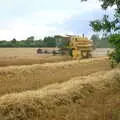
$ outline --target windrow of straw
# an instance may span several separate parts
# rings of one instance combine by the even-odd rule
[[[89,75],[89,74],[100,71],[105,70],[109,70],[110,68],[107,58],[96,58],[92,59],[77,61],[70,61],[55,63],[48,63],[40,65],[21,66],[2,67],[0,69],[0,96],[6,94],[14,92],[22,92],[28,90],[35,90],[40,88],[49,84],[58,83],[60,83],[68,80],[72,78],[72,77]]]
[[[1,116],[5,118],[7,120],[51,120],[59,118],[59,119],[68,120],[67,117],[67,111],[69,111],[69,106],[75,104],[81,104],[81,99],[83,99],[90,95],[96,91],[101,90],[108,88],[113,88],[118,86],[119,84],[120,86],[120,70],[118,69],[116,69],[111,71],[105,72],[100,72],[84,77],[76,77],[66,82],[60,84],[56,83],[57,84],[50,85],[41,89],[34,91],[30,91],[19,93],[15,93],[6,95],[0,98],[0,112]],[[60,111],[58,116],[56,116],[56,113],[58,109]]]

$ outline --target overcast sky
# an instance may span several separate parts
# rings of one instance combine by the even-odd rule
[[[96,19],[101,18],[103,14],[108,13],[106,14],[110,14],[114,11],[110,9],[106,11],[103,11],[100,6],[100,3],[96,0],[90,0],[86,2],[81,3],[80,0],[29,0],[0,0],[0,40],[10,40],[14,38],[18,40],[25,39],[30,36],[34,36],[38,39],[45,36],[59,34],[73,34],[80,35],[84,33],[86,36],[90,36],[93,32],[89,26],[89,22],[92,20]]]

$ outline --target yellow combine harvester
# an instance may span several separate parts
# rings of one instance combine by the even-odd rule
[[[69,35],[65,36],[56,36],[57,39],[56,39],[58,43],[62,43],[64,44],[60,44],[62,45],[58,47],[62,50],[60,51],[69,51],[70,54],[71,52],[71,56],[75,59],[79,59],[88,58],[92,57],[93,45],[93,41],[89,40],[87,39],[89,38],[82,36],[84,37],[78,36],[72,36]]]
[[[91,53],[93,49],[93,42],[89,40],[87,39],[89,38],[78,36],[71,36],[70,39],[69,47],[72,48],[72,54],[73,58],[82,58],[80,59],[84,58],[88,58],[92,57],[92,54]]]

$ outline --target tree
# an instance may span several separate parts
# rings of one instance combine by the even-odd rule
[[[108,9],[106,8],[111,7],[115,5],[117,6],[117,11],[120,11],[120,0],[98,0],[102,2],[101,8],[102,7],[104,9]],[[86,0],[80,0],[83,1],[88,1]]]
[[[95,34],[94,33],[91,37],[91,41],[92,39],[94,44],[94,50],[96,47],[100,47],[96,44],[100,41],[99,35]]]
[[[94,46],[94,48],[110,48],[111,47],[109,43],[107,38],[105,37],[101,37],[100,39],[99,35],[95,34],[94,33],[91,37],[91,40],[93,40]]]
[[[104,9],[108,9],[106,8],[111,7],[115,5],[116,7],[114,16],[113,20],[110,20],[108,15],[104,15],[102,19],[100,20],[98,19],[90,22],[90,25],[93,29],[93,31],[98,32],[102,32],[106,34],[103,34],[107,37],[112,46],[113,48],[114,46],[114,51],[111,55],[110,53],[110,58],[112,61],[118,63],[116,64],[120,63],[120,0],[100,0],[98,1],[102,1],[102,5],[100,6]],[[85,1],[87,0],[83,0],[81,1]]]
[[[45,37],[43,41],[44,41],[44,46],[47,47],[56,47],[56,39],[53,37]]]
[[[26,41],[31,42],[35,41],[34,40],[34,36],[31,36],[27,38]]]
[[[110,34],[113,33],[119,33],[120,31],[120,13],[116,12],[114,16],[113,20],[111,20],[110,22],[109,17],[108,15],[104,15],[103,19],[102,20],[98,20],[92,21],[91,20],[90,25],[93,29],[93,31],[97,32],[101,32],[100,31],[107,33],[105,34],[110,33]]]
[[[101,8],[102,7],[104,9],[108,9],[106,8],[111,7],[115,5],[116,7],[115,11],[116,11],[114,15],[114,16],[113,20],[109,20],[109,16],[108,15],[104,15],[103,19],[101,20],[98,19],[94,21],[91,21],[90,25],[93,29],[95,32],[101,32],[99,31],[108,32],[113,32],[111,31],[117,32],[117,30],[120,34],[120,0],[98,0],[102,2]],[[83,1],[88,1],[86,0],[80,0]]]
[[[32,36],[28,37],[24,42],[24,45],[27,47],[33,47],[34,45],[33,46],[34,42],[34,36]]]
[[[14,43],[18,42],[17,41],[15,38],[10,42]]]
[[[95,34],[94,33],[91,37],[91,40],[96,41],[100,40],[99,35]]]

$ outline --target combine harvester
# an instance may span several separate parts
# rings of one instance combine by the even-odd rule
[[[72,35],[63,36],[57,35],[56,37],[55,35],[56,41],[57,47],[58,47],[60,52],[63,54],[67,54],[71,56],[75,59],[79,59],[90,58],[92,57],[92,52],[94,49],[94,45],[92,40],[88,40],[88,38],[83,36],[84,37],[78,36],[70,36]]]

